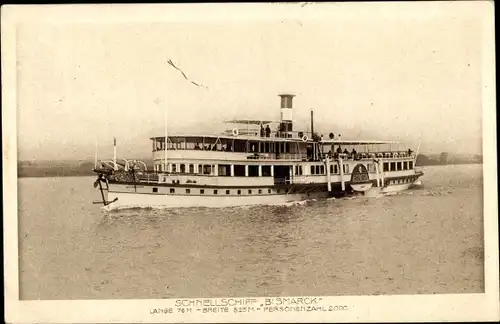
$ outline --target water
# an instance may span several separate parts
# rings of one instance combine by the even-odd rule
[[[341,199],[303,202],[286,206],[269,206],[216,209],[137,209],[106,212],[91,202],[99,199],[99,192],[93,189],[93,177],[52,178],[19,178],[20,299],[78,299],[270,296],[295,295],[347,295],[469,293],[484,292],[482,192],[482,169],[480,165],[442,166],[427,167],[423,178],[424,188],[378,198]]]

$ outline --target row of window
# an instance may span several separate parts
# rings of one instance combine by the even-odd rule
[[[383,170],[384,172],[391,171],[398,171],[409,170],[413,169],[413,161],[404,161],[400,162],[384,162],[383,165]]]
[[[247,191],[249,195],[253,194],[254,192],[259,194],[263,194],[265,190],[261,189],[255,189],[255,191],[252,189],[248,189]],[[207,194],[219,195],[217,194],[219,194],[219,190],[217,189],[210,190],[212,191],[207,190]],[[189,194],[193,193],[191,188],[187,188],[183,190],[185,194]],[[169,192],[170,194],[174,194],[176,193],[176,189],[174,188],[170,188]],[[200,195],[204,195],[206,191],[205,189],[199,189],[199,193]],[[225,193],[227,195],[231,195],[232,191],[226,188]],[[153,186],[152,191],[154,193],[158,193],[158,188]],[[242,195],[242,190],[239,189],[235,191],[238,195]],[[267,193],[270,194],[272,193],[272,189],[267,189]],[[276,193],[281,193],[281,189],[276,189]],[[221,190],[220,191],[222,193],[225,191]],[[193,192],[194,194],[194,189]]]
[[[301,143],[277,142],[260,142],[235,139],[233,140],[221,139],[219,140],[213,139],[208,143],[204,143],[199,137],[194,139],[188,139],[188,141],[182,140],[178,142],[168,142],[168,150],[199,150],[212,151],[235,152],[246,153],[250,152],[271,153],[292,153],[292,151],[296,152],[299,150],[299,146],[303,148],[305,144]],[[153,152],[157,151],[161,151],[165,149],[165,141],[154,140],[153,143]]]
[[[325,173],[325,166],[323,165],[311,165],[310,168],[310,174],[313,175],[324,175]],[[333,174],[338,174],[340,173],[339,169],[340,169],[338,165],[334,164],[336,165],[330,165],[330,173]],[[343,173],[348,175],[349,171],[349,165],[345,164],[343,166]]]
[[[220,164],[218,165],[197,165],[197,167],[193,164],[169,164],[169,168],[170,172],[175,173],[202,174],[206,175],[231,176],[231,165]],[[271,165],[265,165],[261,166],[261,174],[259,174],[259,165],[233,165],[233,176],[242,177],[246,176],[253,177],[263,176],[266,177],[271,176]],[[383,172],[409,170],[413,169],[413,161],[402,161],[400,162],[384,162],[383,167]],[[325,175],[325,165],[310,165],[310,175]],[[333,163],[330,167],[330,174],[339,174],[339,166]],[[303,175],[303,170],[302,166],[295,166],[295,175]],[[369,173],[375,172],[375,165],[371,163],[367,165]],[[344,174],[349,174],[349,164],[343,164]],[[155,165],[155,171],[163,171],[160,165]],[[245,167],[248,167],[248,176],[246,173]],[[215,172],[217,167],[217,174]]]

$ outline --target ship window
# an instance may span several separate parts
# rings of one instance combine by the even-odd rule
[[[226,190],[226,194],[229,195],[230,194],[230,190]]]
[[[210,165],[203,165],[203,174],[208,175],[212,174],[211,173],[212,166]]]
[[[264,165],[260,168],[262,168],[262,176],[268,177],[271,176],[271,166],[267,165]]]
[[[186,169],[185,171],[185,164],[180,164],[180,173],[185,173]]]
[[[408,168],[408,163],[409,162],[405,161],[403,163],[403,170],[407,170]]]
[[[384,162],[383,164],[383,168],[384,172],[390,171],[389,170],[389,164],[388,162]]]
[[[402,162],[397,162],[397,170],[400,171],[402,170]]]
[[[194,166],[195,165],[191,164],[189,166],[189,173],[194,173]]]
[[[177,165],[176,164],[172,164],[172,171],[173,173],[177,172]]]
[[[218,194],[218,190],[213,190],[213,194],[216,195]]]
[[[231,170],[230,165],[219,164],[218,167],[218,175],[221,176],[231,176]]]
[[[349,172],[349,165],[345,165],[344,163],[343,168],[344,174],[348,174]]]
[[[245,165],[234,165],[234,176],[239,177],[244,177],[245,175]]]
[[[198,165],[198,173],[201,174],[203,173],[203,166],[202,165]]]
[[[409,169],[413,169],[413,161],[409,161]]]
[[[338,166],[339,165],[334,165],[334,174],[338,174],[339,173]]]
[[[158,192],[158,188],[154,187],[152,188],[152,192],[157,193]]]
[[[334,166],[332,165],[330,165],[330,173],[334,173]]]
[[[268,189],[268,193],[271,194],[271,189]]]
[[[204,194],[204,189],[200,189],[200,194]]]
[[[248,168],[248,176],[251,177],[258,177],[259,175],[259,166],[257,165],[249,165]]]
[[[241,194],[241,190],[237,190],[237,194],[240,195]]]
[[[396,169],[396,163],[395,162],[391,162],[390,165],[390,171],[395,171]]]
[[[320,166],[318,164],[317,166],[316,164],[315,169],[316,174],[321,174],[320,170]]]
[[[250,190],[252,189],[248,190],[248,194],[252,194],[252,190]]]
[[[299,171],[299,175],[302,175],[303,173],[302,166],[298,166]]]
[[[325,174],[325,169],[324,165],[321,165],[320,168],[320,172],[321,174]]]
[[[259,194],[262,194],[262,190],[260,188],[258,191]]]
[[[170,188],[170,193],[175,193],[175,189],[174,188]]]
[[[186,194],[190,194],[190,189],[186,189]]]
[[[315,168],[312,164],[310,167],[310,173],[311,175],[315,174]]]

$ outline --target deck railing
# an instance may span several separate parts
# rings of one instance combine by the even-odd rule
[[[306,154],[296,153],[255,153],[252,155],[247,156],[247,159],[264,160],[304,160],[308,159]]]
[[[351,153],[353,152],[347,153],[323,153],[319,155],[323,159],[327,157],[327,156],[334,159],[338,158],[347,159],[353,159],[357,160],[368,159],[398,159],[415,158],[415,153],[413,152],[409,153],[408,151],[393,151],[389,152],[371,152]]]

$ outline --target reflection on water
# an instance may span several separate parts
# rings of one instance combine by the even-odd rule
[[[280,206],[264,206],[235,208],[133,209],[106,212],[91,203],[99,197],[92,186],[93,178],[42,178],[19,179],[20,263],[21,299],[147,298],[247,296],[399,294],[480,292],[484,290],[483,268],[482,173],[480,165],[427,168],[423,188],[378,198],[333,199],[302,202]]]

